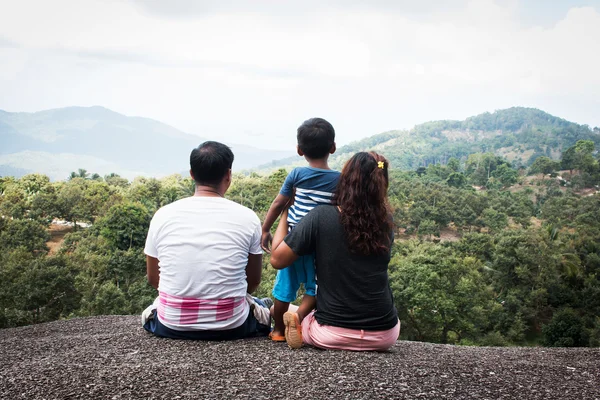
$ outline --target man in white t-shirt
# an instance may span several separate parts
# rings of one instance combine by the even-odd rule
[[[234,157],[227,145],[212,141],[203,143],[193,150],[190,157],[191,175],[196,183],[195,194],[160,208],[155,214],[151,222],[144,251],[147,257],[147,272],[149,283],[160,292],[154,307],[149,307],[147,321],[143,315],[144,329],[158,336],[185,339],[222,340],[267,335],[270,330],[269,324],[260,324],[250,307],[262,307],[262,303],[255,304],[247,293],[252,293],[259,286],[262,271],[261,224],[256,214],[248,208],[224,198],[225,193],[231,184],[231,169]]]

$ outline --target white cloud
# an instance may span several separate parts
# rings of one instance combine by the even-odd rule
[[[292,147],[295,128],[306,118],[318,115],[332,120],[342,143],[389,129],[403,128],[432,119],[462,118],[484,111],[517,105],[534,106],[576,122],[599,125],[600,55],[596,50],[600,35],[600,13],[592,7],[571,8],[558,23],[545,28],[521,25],[516,11],[527,4],[514,1],[475,0],[450,7],[430,7],[436,11],[425,13],[411,2],[378,2],[369,6],[335,2],[324,8],[314,2],[306,9],[287,9],[279,3],[263,2],[252,8],[233,2],[210,2],[190,10],[187,18],[181,18],[186,2],[177,1],[168,17],[163,15],[162,3],[57,0],[51,1],[0,2],[0,109],[31,111],[61,106],[99,104],[127,114],[153,117],[190,132],[252,144],[256,137],[243,133],[251,131],[271,138],[260,146]]]

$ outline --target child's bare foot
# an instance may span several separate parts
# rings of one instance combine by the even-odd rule
[[[284,333],[273,330],[274,331],[270,332],[269,337],[272,341],[277,342],[285,342],[286,340]]]
[[[285,337],[284,332],[285,327],[283,319],[283,315],[288,309],[290,303],[280,301],[275,298],[274,302],[274,306],[272,308],[272,315],[274,323],[273,330],[271,335],[271,339],[275,341],[285,341]]]

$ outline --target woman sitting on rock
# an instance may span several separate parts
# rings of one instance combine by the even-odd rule
[[[399,337],[400,326],[388,278],[388,267],[393,239],[392,219],[387,199],[388,177],[388,161],[382,156],[373,152],[359,152],[344,165],[332,206],[322,205],[309,212],[291,233],[287,234],[286,215],[282,216],[273,241],[271,263],[275,269],[285,268],[300,256],[314,253],[318,286],[316,310],[307,315],[302,315],[292,308],[284,316],[286,342],[291,348],[299,348],[303,343],[326,349],[387,351]]]

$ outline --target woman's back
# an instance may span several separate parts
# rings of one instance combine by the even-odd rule
[[[320,324],[352,329],[373,330],[385,330],[394,327],[398,321],[388,280],[388,266],[390,259],[390,253],[367,255],[355,254],[349,250],[344,228],[340,222],[340,213],[336,206],[321,206],[311,211],[285,240],[289,247],[298,254],[314,251],[316,255],[316,268],[318,288],[315,317]]]
[[[286,237],[287,223],[280,223],[273,241],[271,264],[276,268],[283,268],[301,256],[314,253],[318,288],[316,298],[316,312],[308,312],[305,300],[298,309],[284,314],[285,338],[289,346],[296,349],[304,343],[325,349],[368,350],[385,350],[390,348],[398,338],[400,326],[388,280],[388,268],[393,240],[393,225],[387,196],[388,182],[388,161],[376,153],[359,152],[346,162],[333,198],[334,206],[321,206],[309,212]]]

